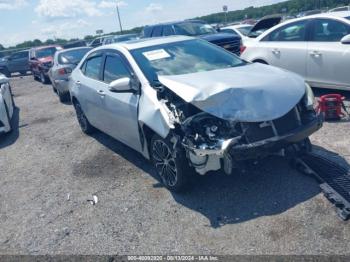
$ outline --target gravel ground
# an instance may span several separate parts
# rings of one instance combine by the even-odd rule
[[[248,172],[231,176],[216,173],[199,178],[196,186],[192,192],[181,195],[171,193],[160,185],[150,164],[137,153],[102,133],[87,137],[79,129],[72,106],[68,104],[61,104],[49,85],[44,86],[28,77],[14,78],[12,84],[17,106],[14,122],[16,128],[11,134],[0,136],[0,254],[338,254],[349,254],[350,226],[338,219],[332,205],[323,197],[317,184],[314,180],[291,169],[283,159],[271,158]],[[311,138],[318,150],[347,165],[350,157],[349,121],[328,124]],[[92,205],[86,200],[92,198],[92,194],[98,195],[99,203]]]

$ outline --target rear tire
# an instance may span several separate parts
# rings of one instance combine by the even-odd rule
[[[82,131],[86,134],[92,134],[95,130],[95,129],[89,122],[82,109],[80,104],[77,102],[73,104],[75,105],[74,106],[76,113],[79,125],[80,125]]]
[[[56,91],[56,92],[59,98],[60,103],[61,102],[65,102],[68,101],[69,94],[68,93],[64,93],[60,92],[57,88]]]
[[[42,71],[40,74],[40,82],[43,84],[47,84],[48,83],[48,79],[47,78]]]
[[[8,132],[9,134],[12,130],[12,122],[9,114],[9,110],[6,103],[3,104],[5,104],[5,108],[6,114],[9,124],[10,130]]]
[[[151,159],[162,182],[166,188],[173,192],[182,192],[191,189],[191,177],[193,172],[190,167],[186,155],[185,150],[174,150],[173,145],[169,138],[163,139],[158,135],[154,135],[151,140],[150,149]]]

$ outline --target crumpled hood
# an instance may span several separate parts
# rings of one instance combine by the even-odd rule
[[[228,120],[246,122],[256,122],[273,120],[281,117],[288,113],[301,99],[305,93],[305,83],[303,79],[295,74],[274,67],[256,63],[238,67],[174,76],[159,76],[159,81],[168,88],[187,102],[192,104],[203,111],[223,119]]]

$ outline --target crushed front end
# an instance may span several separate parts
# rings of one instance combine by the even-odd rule
[[[254,123],[238,122],[230,122],[226,120],[218,119],[207,114],[203,113],[194,117],[189,125],[185,125],[185,136],[182,144],[186,149],[190,163],[195,168],[198,173],[203,174],[212,171],[223,169],[225,173],[230,174],[235,166],[239,161],[264,158],[272,154],[280,153],[289,146],[302,144],[310,135],[322,127],[322,117],[316,114],[314,110],[308,110],[300,103],[283,117],[274,120]]]
[[[307,94],[302,98],[298,104],[282,117],[270,121],[256,122],[247,122],[233,121],[222,119],[200,110],[192,105],[185,102],[174,94],[169,97],[170,92],[165,92],[168,94],[160,100],[169,108],[169,114],[174,122],[175,128],[173,133],[177,138],[177,146],[182,146],[185,150],[189,163],[199,174],[203,175],[211,171],[216,171],[222,169],[226,174],[231,174],[232,170],[239,165],[241,161],[260,159],[273,154],[280,154],[292,146],[301,147],[308,137],[322,127],[322,117],[316,113],[312,105],[307,105]]]

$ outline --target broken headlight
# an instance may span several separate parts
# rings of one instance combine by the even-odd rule
[[[310,86],[306,82],[305,84],[306,88],[305,95],[303,101],[304,99],[304,104],[307,110],[314,110],[316,107],[316,100],[313,92]]]

